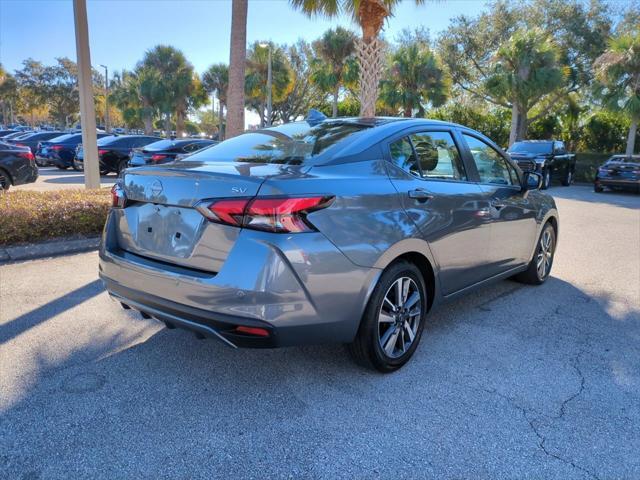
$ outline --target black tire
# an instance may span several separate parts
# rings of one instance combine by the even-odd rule
[[[427,290],[420,270],[414,264],[404,261],[398,261],[387,268],[381,276],[371,296],[366,308],[357,334],[353,343],[349,344],[348,348],[355,361],[361,365],[385,373],[393,372],[407,363],[415,351],[420,341],[427,313]],[[397,304],[402,304],[402,308],[398,308],[396,313],[391,313],[389,297],[394,298],[397,291],[396,282],[400,282],[401,288],[407,283],[406,301],[400,300]],[[381,347],[383,343],[390,347],[391,355]],[[419,295],[418,300],[414,298],[415,293]],[[418,306],[420,310],[415,313]],[[409,305],[413,297],[413,302]]]
[[[84,171],[84,163],[74,158],[74,159],[72,162],[72,168],[76,171]]]
[[[565,173],[561,182],[562,186],[569,186],[573,183],[573,179],[574,175],[573,169],[569,168],[568,168]]]
[[[597,181],[594,184],[594,192],[598,193],[602,193],[604,190],[604,189],[601,184]]]
[[[5,191],[9,189],[11,185],[11,180],[9,174],[5,171],[1,169],[0,170],[0,191]]]
[[[112,171],[107,167],[100,166],[99,172],[100,174],[100,176],[105,176],[107,175]]]
[[[68,166],[64,166],[56,165],[57,168],[61,170],[66,170],[70,167]]]
[[[118,169],[117,173],[120,177],[124,169],[126,169],[128,166],[129,160],[127,159],[122,159],[118,164]]]
[[[527,270],[515,276],[514,279],[522,283],[533,285],[539,285],[545,282],[549,275],[552,268],[556,246],[556,233],[551,223],[547,223],[542,230],[537,242],[535,252]],[[543,274],[538,267],[538,262],[542,255],[542,260],[544,261],[545,255],[542,251],[545,236],[548,231],[551,240],[550,251],[550,257]]]
[[[545,190],[549,188],[551,184],[551,173],[550,169],[547,168],[542,171],[542,181],[541,190]]]

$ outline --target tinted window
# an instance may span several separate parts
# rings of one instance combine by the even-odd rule
[[[196,153],[190,159],[207,162],[234,161],[238,162],[292,164],[303,164],[326,151],[327,149],[370,127],[350,122],[324,122],[313,127],[306,122],[297,122],[277,127],[243,134]]]
[[[552,142],[541,142],[537,143],[529,142],[516,142],[509,148],[509,152],[517,152],[540,154],[547,154],[552,152]]]
[[[406,136],[390,145],[391,156],[394,163],[399,167],[411,174],[420,177],[420,170],[411,143]]]
[[[161,140],[148,144],[145,148],[145,150],[150,151],[162,151],[170,149],[174,146],[175,146],[176,142],[171,140]]]
[[[120,137],[112,136],[107,136],[98,139],[97,144],[99,146],[118,146],[122,145],[124,140],[127,140]]]
[[[483,141],[474,137],[463,134],[473,157],[478,171],[481,183],[511,185],[516,183],[516,179],[511,177],[515,174],[508,165],[507,161],[493,148]]]
[[[55,143],[60,143],[67,142],[75,140],[76,137],[80,136],[76,134],[65,134],[58,137],[53,138],[51,141]]]
[[[430,178],[454,180],[466,180],[466,176],[460,155],[451,135],[449,132],[421,132],[410,136],[411,141],[416,152],[422,178]]]

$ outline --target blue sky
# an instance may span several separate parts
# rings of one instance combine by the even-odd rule
[[[112,71],[132,67],[142,58],[144,51],[160,43],[169,44],[181,49],[199,73],[212,63],[228,62],[231,15],[231,0],[88,0],[89,29],[92,65],[106,64]],[[75,60],[75,42],[73,26],[72,0],[0,0],[0,61],[9,72],[20,67],[23,60],[30,57],[51,65],[56,57],[67,56]],[[287,0],[249,0],[248,41],[271,40],[277,43],[293,43],[299,38],[313,40],[321,35],[325,30],[338,24],[355,29],[347,17],[339,20],[310,19],[290,8]],[[411,1],[403,2],[385,28],[385,35],[392,39],[404,28],[424,27],[436,34],[447,26],[450,19],[462,14],[475,15],[485,8],[485,0],[449,0],[445,2],[429,2],[419,8]]]

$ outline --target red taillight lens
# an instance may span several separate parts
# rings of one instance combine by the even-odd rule
[[[22,152],[18,153],[18,156],[26,159],[32,161],[34,160],[34,156],[32,152],[30,151],[26,151],[28,152]]]
[[[262,337],[269,337],[269,331],[265,329],[256,327],[237,326],[235,330],[238,333],[252,335]]]
[[[59,151],[63,149],[63,146],[61,145],[51,145],[53,146],[49,147],[50,149],[55,151]]]
[[[126,204],[126,198],[125,193],[121,186],[117,183],[111,188],[112,206],[114,208],[124,208]]]
[[[107,153],[109,151],[104,149],[99,149],[98,151],[98,155],[101,156]]]
[[[151,161],[155,163],[164,159],[168,157],[165,155],[159,154],[155,154],[151,156]]]
[[[314,227],[307,221],[307,214],[320,209],[328,207],[333,202],[334,196],[312,196],[308,197],[274,197],[247,199],[225,199],[216,201],[210,204],[198,206],[198,210],[210,220],[235,226],[278,233],[295,233],[315,231]]]

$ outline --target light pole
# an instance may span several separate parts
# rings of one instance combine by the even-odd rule
[[[271,126],[272,108],[272,52],[270,43],[261,43],[260,46],[268,49],[268,61],[267,84],[267,117],[266,126]]]
[[[110,133],[109,104],[109,88],[108,71],[108,67],[104,65],[100,65],[105,71],[105,129],[107,133]]]

